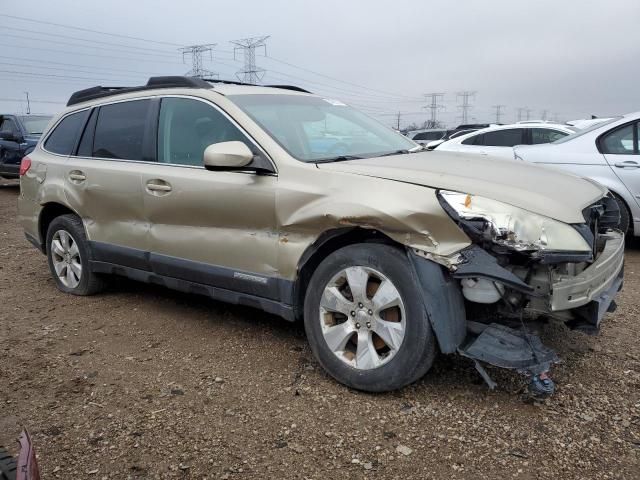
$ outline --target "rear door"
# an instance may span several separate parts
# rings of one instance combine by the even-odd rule
[[[598,139],[598,147],[608,163],[618,177],[622,181],[638,203],[640,198],[640,165],[639,122],[633,122],[616,128],[607,132]]]
[[[141,166],[145,213],[150,226],[149,235],[150,257],[153,270],[162,275],[266,297],[277,297],[278,281],[271,277],[276,274],[278,237],[275,210],[275,196],[277,179],[276,175],[259,175],[251,171],[208,171],[203,166],[203,154],[206,147],[212,144],[228,141],[243,141],[255,154],[261,154],[258,146],[221,110],[207,101],[184,97],[164,97],[160,107],[157,137],[157,164]]]
[[[76,150],[67,160],[64,182],[69,205],[82,217],[97,260],[148,270],[148,263],[144,254],[147,248],[147,225],[144,220],[140,167],[140,163],[150,160],[145,152],[154,141],[148,134],[148,121],[151,114],[151,99],[143,99],[109,104],[94,108],[91,112]]]

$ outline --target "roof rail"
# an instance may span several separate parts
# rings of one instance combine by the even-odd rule
[[[261,86],[230,80],[206,79],[196,77],[178,76],[161,76],[149,78],[147,84],[142,86],[126,87],[108,87],[98,86],[78,91],[72,94],[67,102],[67,106],[73,105],[94,99],[106,97],[118,94],[161,88],[212,88],[212,83],[216,83],[240,85]],[[286,85],[266,85],[263,87],[285,89],[307,93],[311,93],[306,90],[299,87]]]
[[[142,86],[126,87],[108,87],[98,86],[78,91],[72,94],[67,103],[68,106],[99,98],[106,97],[118,94],[132,92],[161,88],[212,88],[209,83],[197,77],[175,76],[150,77],[147,84]]]
[[[274,88],[290,90],[305,93],[312,93],[307,90],[297,86],[289,85],[261,85],[232,80],[224,80],[209,78],[202,78],[207,82],[233,85],[248,86],[254,86],[270,88]]]

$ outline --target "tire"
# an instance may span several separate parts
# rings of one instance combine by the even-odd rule
[[[105,283],[104,278],[91,271],[90,260],[90,253],[83,224],[79,217],[70,214],[57,217],[49,224],[46,237],[46,249],[48,262],[51,273],[58,288],[63,292],[78,295],[92,295],[104,289]]]
[[[16,475],[17,465],[16,461],[13,457],[7,450],[0,446],[0,480],[16,480]]]
[[[612,193],[618,205],[620,213],[620,219],[619,228],[623,233],[628,234],[632,234],[633,230],[631,227],[631,216],[628,208],[625,201],[621,197],[614,193]]]
[[[437,351],[436,342],[424,306],[422,295],[405,252],[391,246],[380,244],[356,244],[336,250],[320,264],[312,276],[305,295],[304,312],[305,331],[314,356],[323,368],[336,380],[352,388],[369,392],[381,392],[399,389],[421,378],[431,367]],[[386,304],[395,306],[382,308]],[[351,284],[356,286],[352,293]]]

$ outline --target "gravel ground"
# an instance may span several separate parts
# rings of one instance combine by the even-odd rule
[[[57,292],[43,257],[28,244],[14,218],[18,187],[6,181],[0,188],[0,444],[12,447],[23,425],[32,433],[44,478],[201,478],[246,479],[409,478],[640,479],[640,365],[639,332],[640,247],[627,248],[626,281],[617,312],[608,316],[599,337],[591,337],[556,326],[548,327],[543,339],[564,358],[552,373],[559,386],[556,395],[542,404],[525,403],[520,393],[524,383],[516,373],[490,370],[500,386],[495,392],[488,391],[467,359],[441,356],[423,380],[399,392],[375,395],[356,392],[337,384],[318,367],[307,346],[302,328],[253,309],[224,305],[207,299],[118,279],[106,293],[92,297],[73,297]]]

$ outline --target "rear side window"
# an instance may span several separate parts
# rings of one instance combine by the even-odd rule
[[[638,137],[637,124],[629,124],[607,133],[601,138],[600,143],[602,153],[607,154],[638,154]]]
[[[142,160],[145,128],[151,100],[137,100],[103,106],[99,108],[93,143],[93,157],[129,160]]]
[[[71,114],[63,118],[48,137],[44,145],[45,149],[50,152],[62,155],[71,155],[75,146],[77,139],[89,113],[88,109],[83,111]]]
[[[444,134],[444,132],[423,132],[415,135],[412,139],[415,140],[421,140],[425,141],[430,140],[438,140],[442,138]]]
[[[6,118],[2,123],[0,126],[0,132],[15,135],[19,134],[17,128],[12,119]]]
[[[568,133],[556,130],[549,129],[543,128],[531,128],[531,144],[544,144],[553,142],[568,135]]]
[[[512,147],[524,143],[523,133],[523,129],[507,129],[503,130],[500,130],[485,132],[482,137],[482,141],[473,144],[476,145],[506,147]]]

